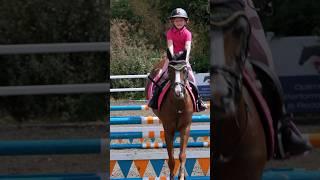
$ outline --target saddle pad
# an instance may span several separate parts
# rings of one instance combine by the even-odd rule
[[[155,76],[154,78],[153,76],[153,82],[149,80],[146,86],[146,99],[149,100],[152,98],[153,94],[153,92],[156,86],[156,84],[153,83],[156,82],[158,86],[159,85],[161,85],[166,79],[166,75],[168,66],[168,62],[169,61],[165,60],[163,65],[157,72]],[[154,70],[155,69],[151,70],[154,71]]]
[[[154,82],[150,81],[150,79],[147,83],[146,88],[146,99],[149,100],[152,98],[154,89],[157,87],[155,86],[162,84],[165,78],[162,78],[162,77],[166,72],[161,69],[160,69],[156,76],[154,78]],[[157,85],[154,83],[155,81],[157,84]]]
[[[274,136],[273,122],[271,114],[268,106],[264,98],[255,85],[253,81],[252,81],[248,72],[245,68],[242,73],[243,75],[244,85],[247,87],[249,92],[252,96],[255,104],[257,108],[260,115],[266,136],[267,147],[268,153],[268,159],[270,159],[273,157],[275,144],[274,139],[275,134]]]

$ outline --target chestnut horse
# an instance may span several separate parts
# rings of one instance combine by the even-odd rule
[[[173,145],[175,132],[179,132],[181,140],[180,141],[180,152],[179,156],[180,164],[179,178],[184,180],[185,176],[186,150],[189,136],[192,119],[192,115],[194,111],[194,106],[190,95],[187,89],[189,85],[187,74],[187,64],[186,60],[179,60],[175,61],[171,60],[168,66],[168,78],[170,85],[168,91],[165,96],[160,109],[153,109],[154,114],[161,120],[164,130],[165,139],[167,146],[168,158],[169,156],[168,164],[170,171],[170,180],[174,179],[174,169],[175,165],[174,156],[174,147]],[[166,62],[166,58],[159,62],[156,66],[151,73],[151,77],[154,77]],[[150,82],[148,79],[146,88]]]
[[[268,159],[267,143],[266,136],[259,112],[257,108],[253,97],[244,81],[244,69],[246,63],[248,44],[251,29],[247,18],[243,10],[236,1],[229,1],[215,6],[214,0],[210,2],[213,8],[211,20],[211,55],[210,59],[211,69],[211,89],[212,97],[211,104],[213,136],[214,141],[212,155],[214,160],[212,164],[214,179],[231,180],[235,179],[240,180],[259,180],[262,178],[263,170]],[[252,1],[244,0],[244,4]],[[260,1],[260,4],[267,4],[267,3]]]

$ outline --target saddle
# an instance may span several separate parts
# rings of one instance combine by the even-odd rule
[[[167,75],[167,67],[163,67],[164,71],[159,71],[155,76],[155,77],[148,76],[148,79],[152,82],[148,82],[146,86],[146,91],[148,103],[149,107],[160,110],[161,109],[161,105],[167,94],[168,93],[171,86],[171,82],[168,80]],[[197,112],[198,110],[197,108],[196,97],[198,97],[195,85],[189,81],[186,85],[186,89],[192,99],[194,112]],[[167,56],[171,59],[178,59],[178,60],[186,56],[186,51],[185,51],[181,54],[178,55],[180,56],[171,57],[171,55],[169,51],[167,51]],[[168,66],[168,63],[164,63],[163,66]]]
[[[284,97],[282,88],[281,83],[278,78],[276,74],[270,68],[264,64],[258,61],[249,60],[253,68],[256,75],[256,78],[260,81],[262,86],[261,88],[261,92],[265,99],[266,100],[271,112],[272,116],[272,117],[275,121],[274,126],[277,127],[277,120],[278,120],[283,116],[283,112],[282,108],[284,105],[284,101],[283,97]],[[268,97],[272,97],[272,99],[270,98],[266,98]]]
[[[267,144],[268,150],[268,155],[269,159],[273,157],[273,155],[277,148],[274,137],[276,136],[278,127],[279,120],[283,114],[282,110],[283,102],[281,85],[277,77],[272,70],[261,62],[249,60],[252,70],[247,65],[243,72],[244,78],[244,82],[249,91],[253,98],[259,113],[260,117],[262,117],[263,124],[266,135]],[[261,86],[257,85],[257,81],[261,83]],[[271,97],[273,98],[266,98]]]
[[[171,86],[171,82],[170,81],[166,79],[159,87],[149,88],[147,89],[153,89],[153,93],[152,91],[153,96],[149,99],[149,103],[148,104],[151,108],[160,110],[162,105],[163,101],[167,95]],[[193,104],[194,113],[195,112],[197,112],[196,97],[197,97],[194,91],[195,88],[193,84],[192,83],[188,83],[188,84],[186,87],[187,92],[191,97]]]

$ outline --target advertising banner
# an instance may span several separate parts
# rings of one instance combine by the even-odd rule
[[[271,46],[274,61],[275,69],[279,77],[283,87],[286,105],[289,112],[320,112],[320,46],[320,42],[318,38],[313,36],[314,37],[293,37],[274,39],[270,41],[270,48]]]

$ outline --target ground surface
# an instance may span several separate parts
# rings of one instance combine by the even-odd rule
[[[26,156],[0,156],[0,174],[24,174],[47,173],[105,173],[107,168],[106,160],[109,153],[104,154],[82,155],[58,155]],[[105,125],[101,123],[93,123],[91,124],[87,124],[81,125],[77,124],[61,125],[63,124],[55,125],[21,125],[20,127],[16,126],[0,126],[0,140],[28,140],[51,139],[85,138],[97,138],[106,137]]]
[[[107,158],[109,153],[108,152],[102,155],[75,155],[31,156],[0,156],[0,174],[4,174],[51,173],[70,173],[93,172],[105,172],[107,168]],[[39,139],[56,139],[79,138],[99,138],[108,136],[106,126],[102,123],[88,123],[86,124],[71,124],[45,125],[23,124],[19,126],[15,125],[2,125],[0,128],[0,140],[16,140]],[[315,149],[308,155],[304,157],[291,158],[291,159],[283,161],[271,161],[267,164],[267,168],[275,167],[288,168],[293,168],[320,169],[320,150]],[[320,124],[316,125],[298,125],[299,129],[304,133],[313,133],[320,132]],[[126,112],[111,112],[111,116],[120,115],[150,115],[150,112],[146,111],[128,111]],[[112,105],[135,104],[146,104],[143,102],[120,101],[116,102],[111,102]],[[210,112],[207,111],[200,114],[207,114]]]

